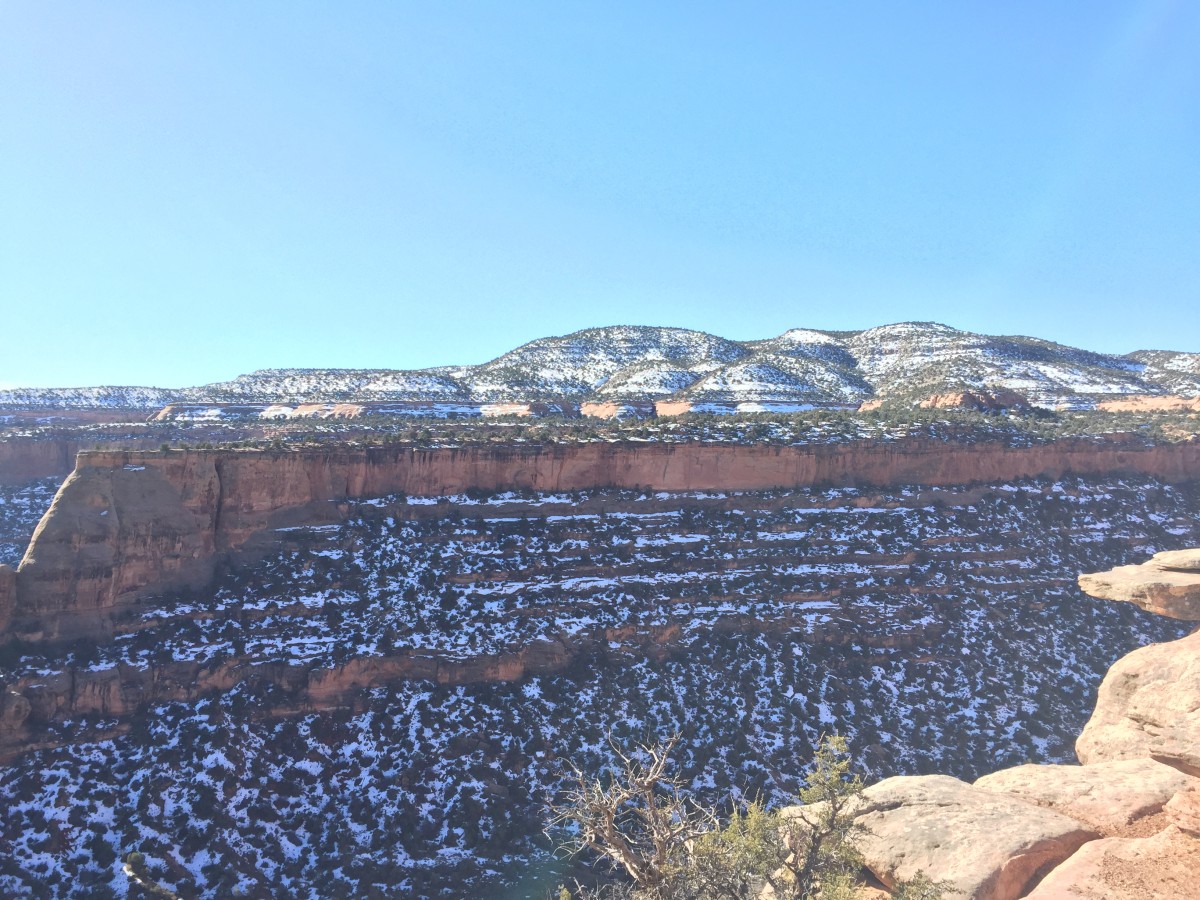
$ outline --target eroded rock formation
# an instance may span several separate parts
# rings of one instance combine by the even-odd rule
[[[919,408],[932,409],[965,409],[986,412],[997,412],[1005,410],[1029,410],[1031,406],[1028,399],[1023,395],[1011,390],[997,390],[992,392],[982,391],[965,391],[931,395],[918,403]]]
[[[1169,801],[1195,780],[1174,768],[1147,758],[1136,758],[1083,766],[1061,765],[1022,765],[984,776],[975,782],[975,787],[1007,795],[1061,812],[1106,833],[1110,833],[1135,821],[1160,812]]]
[[[1141,648],[1120,660],[1111,668],[1101,685],[1094,714],[1077,741],[1076,754],[1084,764],[1123,759],[1151,758],[1200,777],[1200,631],[1178,641]]]
[[[1173,827],[1169,827],[1147,838],[1107,838],[1087,844],[1054,871],[1028,896],[1029,900],[1179,900],[1197,896],[1197,874],[1200,870],[1200,842]]]
[[[1086,593],[1101,599],[1130,602],[1150,612],[1187,621],[1200,621],[1200,551],[1196,550],[1158,552],[1146,564],[1123,566],[1104,572],[1079,576],[1079,584]]]
[[[541,446],[468,447],[424,450],[400,447],[289,452],[237,451],[85,451],[38,528],[18,571],[10,613],[0,604],[0,640],[16,635],[26,640],[64,640],[112,635],[114,618],[149,591],[198,586],[210,580],[215,564],[237,551],[253,552],[256,540],[276,528],[339,521],[339,500],[398,494],[441,496],[473,489],[567,491],[595,488],[628,488],[670,491],[753,490],[830,485],[950,485],[1091,473],[1137,472],[1173,481],[1200,475],[1200,443],[1146,446],[1075,440],[1017,448],[995,444],[959,445],[913,440],[805,446],[589,443]]]

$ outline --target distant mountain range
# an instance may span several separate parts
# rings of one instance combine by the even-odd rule
[[[155,409],[174,403],[336,403],[379,402],[488,403],[554,401],[623,403],[677,400],[701,409],[706,404],[768,404],[855,407],[867,400],[913,404],[927,397],[964,391],[1017,393],[1033,405],[1054,408],[1088,408],[1101,401],[1134,395],[1200,395],[1200,353],[1140,351],[1122,356],[1100,354],[1036,338],[981,335],[934,323],[901,323],[859,331],[790,330],[775,338],[741,342],[687,329],[634,326],[603,327],[532,341],[481,365],[440,367],[417,370],[361,369],[266,369],[218,383],[189,388],[111,387],[0,390],[0,406],[15,408],[108,408]]]

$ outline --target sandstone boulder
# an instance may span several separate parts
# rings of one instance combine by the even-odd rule
[[[887,886],[912,878],[922,869],[934,881],[949,881],[968,900],[1008,900],[1019,897],[1038,873],[1061,862],[1085,842],[1096,837],[1096,832],[1081,822],[1057,812],[1029,804],[1005,794],[979,789],[948,776],[892,777],[866,789],[863,803],[855,817],[870,833],[859,843],[868,868]]]
[[[1089,843],[1049,874],[1028,896],[1028,900],[1177,900],[1200,897],[1200,841],[1190,837],[1174,827],[1169,828],[1149,838],[1108,838]]]
[[[1153,555],[1149,563],[1161,569],[1200,573],[1200,548],[1191,548],[1183,550],[1159,552]]]
[[[1114,760],[1149,758],[1165,763],[1191,775],[1200,776],[1200,631],[1180,640],[1146,647],[1133,651],[1113,665],[1102,682],[1093,714],[1076,743],[1077,757],[1086,765]]]
[[[1173,824],[1185,832],[1200,838],[1200,779],[1190,779],[1190,784],[1180,791],[1168,802],[1164,808],[1168,818]]]
[[[1194,779],[1171,767],[1150,759],[1130,759],[1085,766],[1055,765],[1022,765],[985,776],[975,782],[975,787],[1009,795],[1021,800],[1056,810],[1095,827],[1103,833],[1109,833],[1143,817],[1159,812],[1170,799]]]
[[[1189,621],[1200,621],[1200,549],[1161,552],[1143,564],[1117,567],[1106,572],[1080,575],[1078,581],[1082,590],[1092,596],[1102,599],[1131,602],[1147,611],[1173,618]]]

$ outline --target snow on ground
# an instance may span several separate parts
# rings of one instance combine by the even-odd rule
[[[1133,646],[1182,634],[1184,626],[1080,595],[1074,575],[1200,541],[1195,515],[1200,485],[1172,486],[1146,479],[1063,479],[957,489],[863,493],[854,489],[687,495],[625,491],[456,497],[428,507],[394,497],[360,503],[344,525],[280,531],[280,549],[250,570],[228,574],[208,596],[164,596],[145,608],[148,628],[100,651],[89,666],[157,666],[168,659],[324,668],[355,658],[422,653],[451,663],[518,651],[536,641],[567,641],[580,653],[564,670],[507,683],[452,686],[414,681],[363,692],[355,708],[275,717],[258,713],[287,703],[281,689],[253,680],[219,697],[158,705],[116,737],[72,743],[72,735],[106,725],[103,720],[62,725],[63,747],[30,753],[1,771],[0,894],[112,892],[120,854],[139,847],[172,885],[189,896],[284,893],[301,897],[362,895],[372,883],[412,896],[481,894],[498,878],[517,876],[541,851],[542,798],[557,782],[558,760],[568,757],[597,772],[610,762],[605,732],[623,740],[682,731],[681,770],[702,799],[716,803],[739,791],[783,802],[797,791],[800,768],[822,729],[846,733],[862,767],[874,775],[938,771],[966,778],[1027,760],[1065,761],[1106,666]],[[32,656],[23,671],[52,671]]]

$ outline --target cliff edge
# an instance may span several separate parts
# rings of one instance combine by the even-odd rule
[[[1080,765],[1025,765],[983,776],[972,785],[939,775],[889,778],[866,789],[857,817],[871,832],[860,843],[866,865],[885,886],[913,877],[920,869],[936,881],[945,881],[969,900],[1171,900],[1200,897],[1200,633],[1136,650],[1112,665],[1100,688],[1094,711],[1076,745]],[[1131,600],[1155,612],[1165,573],[1172,573],[1170,597],[1182,582],[1200,587],[1200,549],[1157,554],[1150,562],[1078,579],[1085,590],[1103,599]],[[1200,614],[1183,615],[1184,607],[1170,603],[1168,615],[1200,622]]]
[[[0,643],[13,638],[37,642],[111,638],[122,619],[147,594],[206,584],[219,564],[236,554],[252,554],[272,543],[274,528],[335,523],[345,514],[340,502],[396,494],[446,496],[474,489],[489,491],[523,489],[550,492],[619,488],[659,491],[748,491],[819,486],[957,485],[1076,474],[1141,473],[1174,482],[1200,476],[1200,443],[1136,445],[1077,439],[1020,447],[997,444],[949,444],[923,439],[798,446],[595,442],[574,444],[473,446],[456,448],[375,447],[271,452],[235,450],[83,451],[38,527],[6,594],[7,576],[0,576]]]

